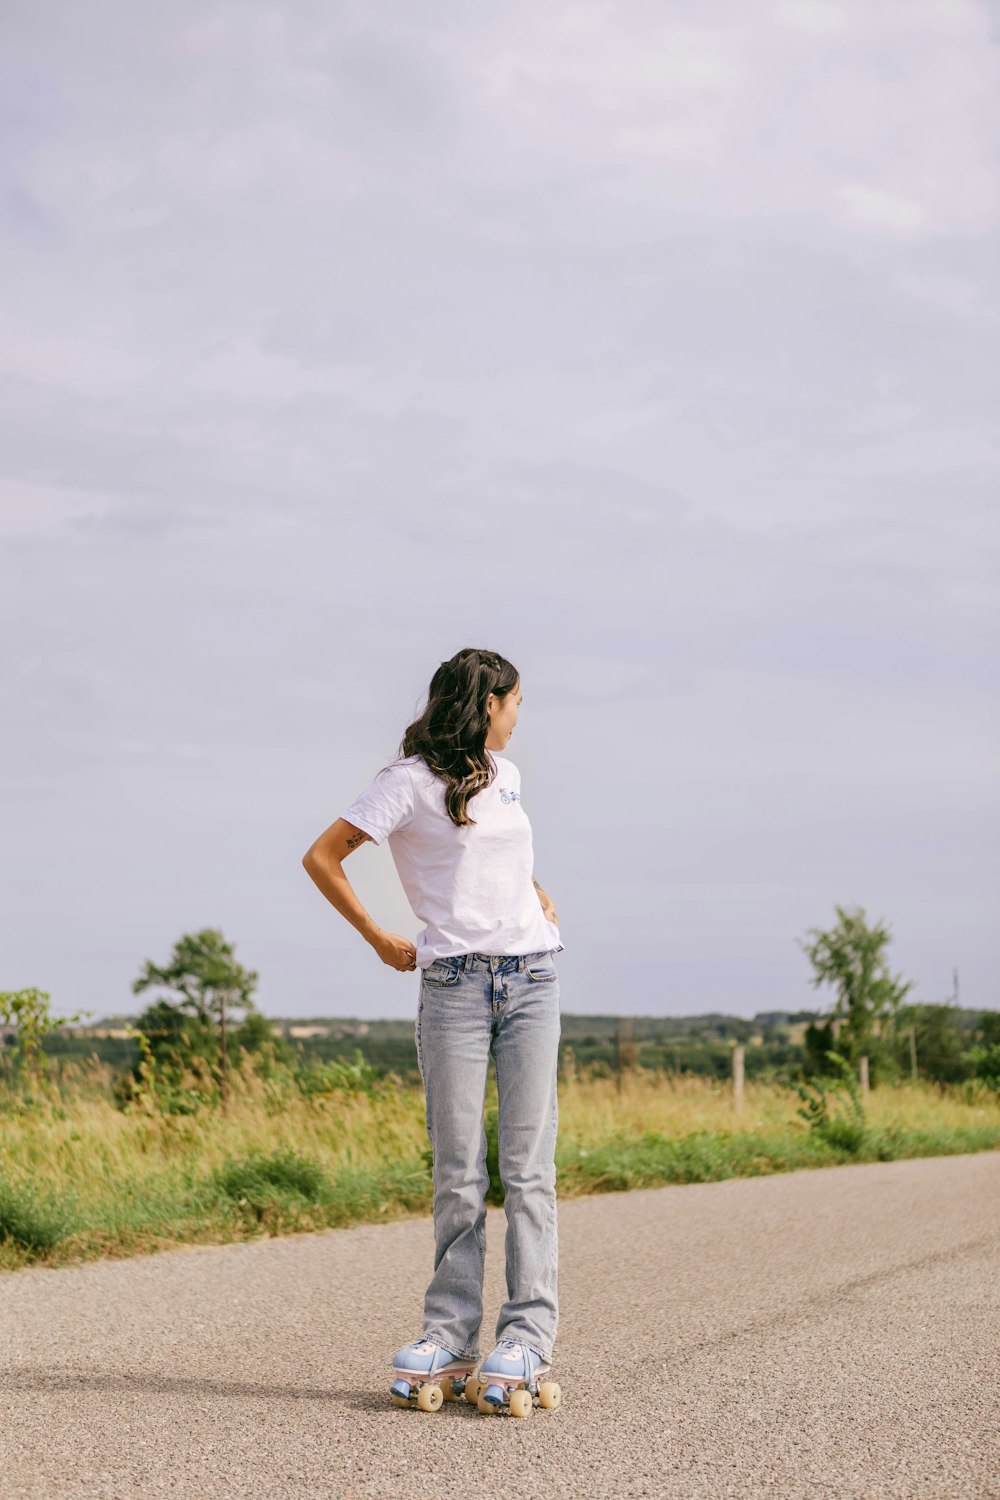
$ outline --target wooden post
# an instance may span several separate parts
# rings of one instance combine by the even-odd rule
[[[917,1054],[915,1032],[915,1026],[911,1025],[909,1029],[909,1034],[911,1065],[911,1075],[913,1080],[916,1081],[918,1077]]]
[[[743,1111],[744,1097],[745,1047],[739,1043],[733,1050],[733,1088],[734,1112],[738,1117]]]
[[[869,1077],[869,1060],[867,1056],[862,1056],[859,1060],[859,1065],[861,1088],[863,1096],[867,1098],[870,1092]]]
[[[221,1092],[222,1105],[224,1112],[228,1107],[228,1070],[225,993],[221,993],[220,1018]]]
[[[624,1069],[631,1067],[634,1059],[634,1053],[632,1045],[632,1022],[630,1018],[623,1017],[618,1020],[616,1042],[616,1083],[618,1092],[621,1093]]]

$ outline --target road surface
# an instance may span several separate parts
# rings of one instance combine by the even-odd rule
[[[0,1497],[4,1500],[244,1500],[322,1500],[373,1496],[599,1500],[603,1497],[774,1497],[778,1500],[1000,1497],[1000,1153],[861,1165],[604,1196],[560,1203],[561,1320],[554,1377],[563,1385],[563,1405],[520,1420],[450,1404],[430,1415],[389,1403],[387,1356],[416,1333],[433,1247],[429,1219],[55,1269],[33,1269],[0,1277]],[[490,1210],[485,1348],[489,1349],[502,1290],[502,1210]]]

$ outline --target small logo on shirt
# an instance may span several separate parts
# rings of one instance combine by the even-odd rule
[[[520,802],[520,793],[515,790],[507,789],[500,787],[501,800],[505,803]]]

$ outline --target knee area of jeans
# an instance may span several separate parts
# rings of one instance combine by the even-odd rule
[[[498,1163],[501,1180],[507,1192],[516,1189],[526,1193],[535,1192],[546,1197],[554,1196],[557,1178],[555,1164],[550,1162],[534,1166],[505,1161],[502,1157]]]

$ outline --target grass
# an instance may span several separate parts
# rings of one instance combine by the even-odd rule
[[[233,1073],[229,1108],[172,1114],[113,1107],[110,1071],[95,1059],[86,1065],[67,1063],[30,1099],[9,1089],[0,1091],[0,1270],[129,1255],[180,1244],[210,1244],[430,1213],[433,1190],[422,1093],[392,1080],[351,1086],[349,1071],[297,1079],[280,1070],[265,1078],[247,1061]],[[878,1088],[869,1096],[862,1130],[809,1130],[796,1113],[801,1102],[792,1089],[748,1082],[742,1114],[735,1118],[730,1087],[709,1078],[640,1073],[625,1076],[620,1092],[611,1078],[576,1076],[561,1080],[557,1173],[560,1198],[667,1183],[701,1182],[829,1165],[1000,1148],[1000,1094],[980,1084],[946,1088],[922,1083]],[[492,1202],[502,1199],[491,1148]],[[493,1079],[487,1108],[496,1106]]]

